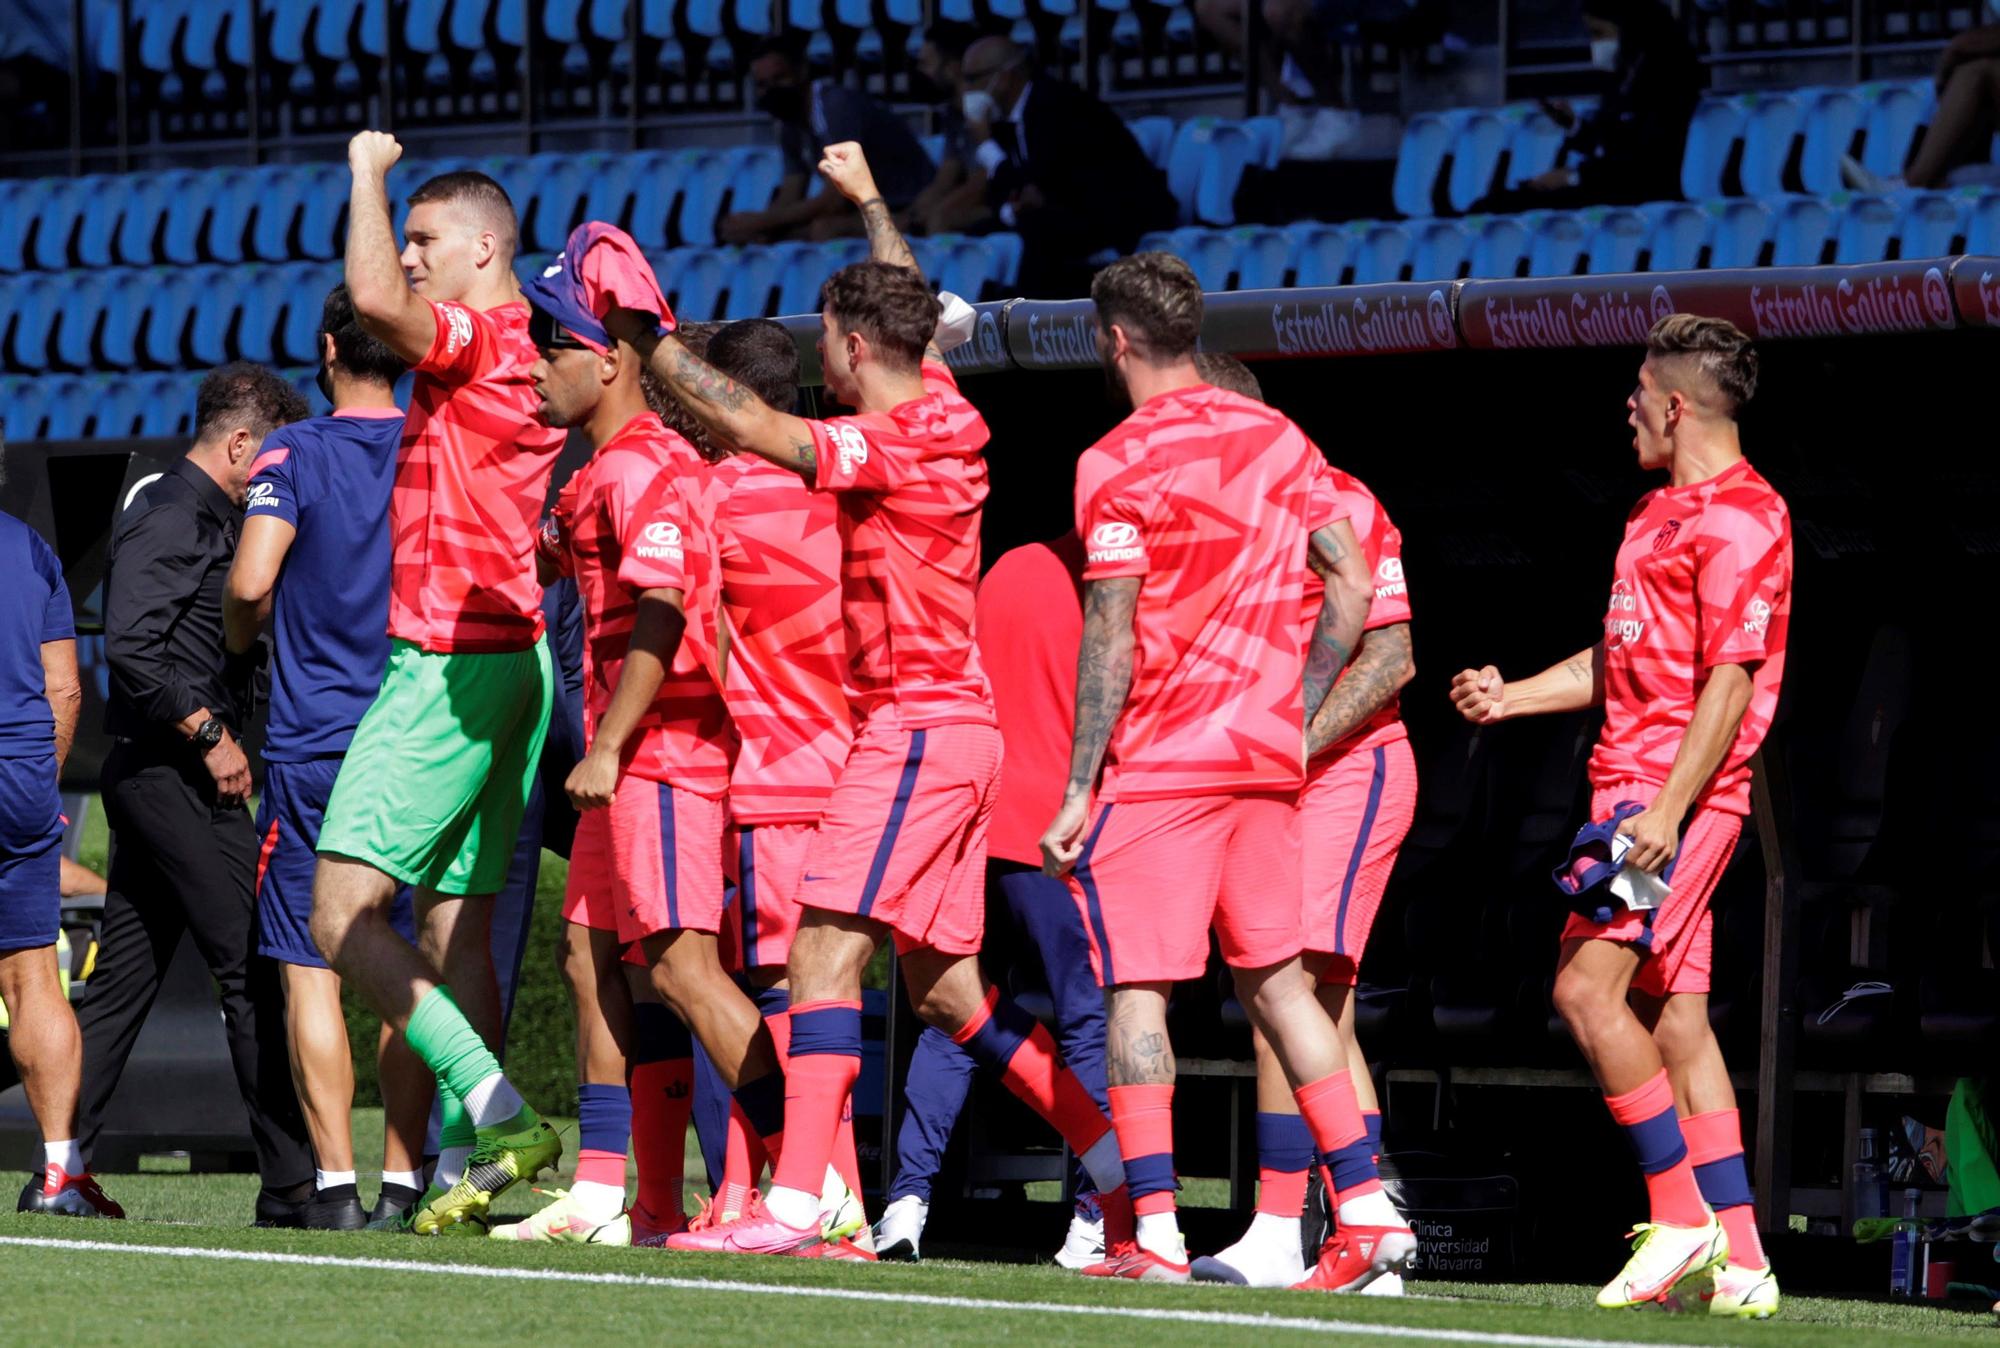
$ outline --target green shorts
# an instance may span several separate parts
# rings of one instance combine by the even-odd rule
[[[490,653],[429,653],[404,640],[394,640],[379,694],[359,724],[326,808],[317,850],[368,863],[406,883],[453,895],[494,895],[505,885],[544,741],[553,698],[553,669],[545,637],[528,651]]]

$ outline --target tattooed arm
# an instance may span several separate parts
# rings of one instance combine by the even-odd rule
[[[817,482],[817,460],[811,426],[805,419],[773,409],[750,390],[697,357],[672,336],[658,336],[653,330],[655,316],[615,307],[605,317],[606,328],[614,337],[633,346],[659,381],[717,441],[743,451],[755,453],[801,475],[810,486]]]
[[[1084,626],[1079,651],[1071,770],[1060,811],[1041,839],[1045,873],[1058,877],[1073,866],[1082,850],[1092,791],[1097,781],[1112,730],[1125,705],[1132,679],[1135,638],[1134,615],[1142,577],[1130,576],[1090,581],[1085,584]]]
[[[922,273],[919,263],[894,221],[891,209],[878,191],[861,146],[853,141],[824,146],[819,172],[840,192],[858,207],[870,243],[872,260]],[[943,363],[942,353],[934,341],[925,348],[924,360]]]
[[[1480,725],[1522,716],[1579,710],[1603,704],[1601,642],[1530,678],[1508,685],[1494,666],[1465,670],[1454,677],[1450,694],[1455,705],[1468,721]]]
[[[1307,565],[1322,579],[1323,597],[1308,651],[1304,671],[1304,722],[1310,727],[1359,640],[1374,595],[1371,574],[1348,520],[1343,518],[1310,534]]]
[[[1307,754],[1309,758],[1350,736],[1412,680],[1415,671],[1409,623],[1403,622],[1366,632],[1350,666],[1335,684],[1307,729]]]

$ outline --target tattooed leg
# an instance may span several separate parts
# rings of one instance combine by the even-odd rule
[[[1169,983],[1121,985],[1107,990],[1107,1077],[1110,1085],[1171,1085],[1175,1078],[1176,1064],[1167,1034],[1166,1012]]]

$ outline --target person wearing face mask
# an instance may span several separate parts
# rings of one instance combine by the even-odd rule
[[[907,233],[979,232],[992,226],[994,216],[986,201],[987,172],[973,159],[962,102],[964,89],[962,74],[964,53],[979,34],[971,25],[942,19],[926,30],[925,39],[916,59],[916,75],[912,82],[913,95],[936,106],[937,128],[944,140],[935,175],[900,218]]]
[[[1517,188],[1495,192],[1473,206],[1474,213],[1629,204],[1680,198],[1680,169],[1687,132],[1705,77],[1678,23],[1659,0],[1585,0],[1583,7],[1592,63],[1606,81],[1596,112],[1579,122],[1566,103],[1545,103],[1547,110],[1570,129],[1556,167],[1525,181]]]
[[[1092,272],[1087,259],[1105,249],[1132,252],[1142,234],[1178,224],[1179,210],[1162,173],[1146,157],[1124,122],[1104,103],[1082,89],[1034,70],[1027,52],[1006,37],[982,37],[967,50],[962,70],[963,106],[976,161],[988,175],[987,199],[1003,228],[1019,231],[1025,244],[1018,289],[1027,297],[1067,297],[1085,293]]]
[[[1842,174],[1848,186],[1863,191],[1884,192],[1906,187],[1923,189],[2000,184],[2000,162],[1994,159],[1991,142],[2000,129],[2000,0],[1984,0],[1983,25],[1956,34],[1942,51],[1936,73],[1937,111],[1928,128],[1924,130],[1902,176],[1875,175],[1851,156],[1842,156]]]
[[[771,203],[765,209],[730,213],[717,222],[717,236],[727,244],[766,243],[789,239],[824,239],[859,233],[859,223],[837,194],[808,195],[824,145],[852,141],[863,145],[891,211],[904,212],[933,179],[935,168],[908,125],[885,105],[832,79],[810,79],[799,46],[785,38],[772,38],[761,45],[749,66],[756,107],[776,123],[786,173]]]

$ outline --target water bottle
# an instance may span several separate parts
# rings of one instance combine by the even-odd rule
[[[1881,1218],[1887,1216],[1887,1206],[1885,1181],[1879,1158],[1879,1130],[1864,1127],[1859,1134],[1859,1157],[1853,1168],[1853,1191],[1854,1211],[1857,1219]]]
[[[1918,1295],[1918,1227],[1921,1190],[1911,1188],[1904,1191],[1904,1222],[1900,1223],[1892,1239],[1890,1291],[1892,1296],[1911,1297]]]

